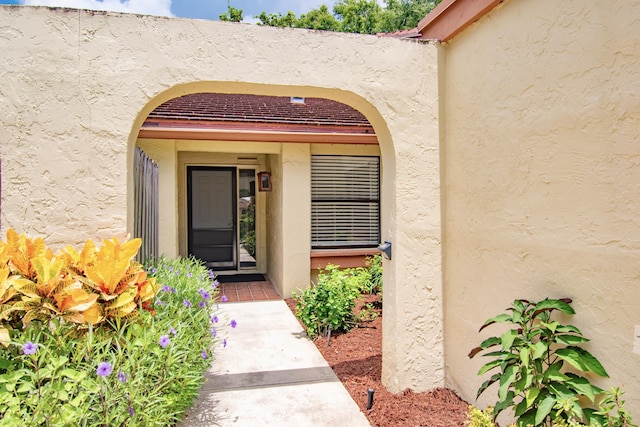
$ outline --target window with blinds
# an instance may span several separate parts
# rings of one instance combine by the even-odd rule
[[[365,156],[314,155],[311,162],[312,212],[311,224],[312,228],[312,249],[369,247],[378,246],[380,239],[380,157]]]

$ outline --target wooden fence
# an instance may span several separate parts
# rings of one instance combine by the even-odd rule
[[[159,221],[159,178],[158,165],[150,158],[137,146],[135,150],[134,169],[134,197],[135,201],[134,214],[135,218],[134,229],[134,237],[140,237],[142,240],[142,245],[137,258],[138,261],[143,262],[157,257],[159,251],[158,247]]]

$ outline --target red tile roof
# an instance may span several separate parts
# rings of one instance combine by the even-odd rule
[[[288,129],[303,131],[311,128],[316,132],[323,129],[333,132],[339,131],[354,133],[373,133],[372,127],[364,115],[346,104],[323,98],[301,98],[302,103],[293,103],[291,97],[212,93],[195,93],[172,99],[160,105],[150,113],[143,127],[158,126],[183,127],[223,127],[227,128],[237,126],[244,128],[263,129],[267,130],[280,129],[285,125]]]
[[[379,33],[375,35],[384,37],[405,38],[410,39],[415,38],[419,38],[423,35],[418,31],[417,27],[403,30],[398,30],[394,32],[386,33]]]

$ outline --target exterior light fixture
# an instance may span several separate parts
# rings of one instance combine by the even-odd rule
[[[375,390],[370,388],[370,389],[367,390],[368,394],[368,398],[367,402],[366,409],[369,410],[371,409],[373,405],[374,397]]]
[[[260,192],[268,192],[272,190],[271,177],[271,176],[270,172],[266,172],[264,171],[258,173],[258,187]]]
[[[391,260],[392,252],[392,245],[390,242],[386,241],[385,242],[381,244],[376,248],[381,251],[383,255],[386,259]]]

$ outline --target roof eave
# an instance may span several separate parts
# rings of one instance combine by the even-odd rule
[[[437,40],[443,42],[447,42],[467,27],[475,22],[503,1],[504,0],[444,0],[420,21],[417,28],[420,33],[422,39]]]
[[[190,128],[171,128],[155,127],[149,128],[143,126],[139,132],[138,138],[145,139],[203,140],[212,141],[243,142],[266,142],[289,143],[352,144],[378,145],[376,134],[348,133],[328,133],[272,131],[238,130]]]

